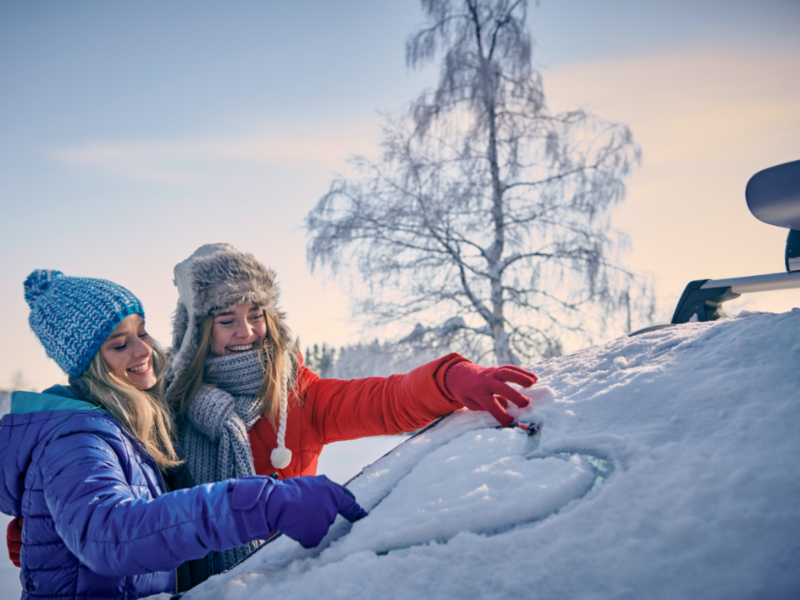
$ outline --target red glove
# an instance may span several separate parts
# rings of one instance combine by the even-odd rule
[[[514,419],[505,409],[510,401],[522,408],[529,404],[530,400],[503,382],[512,382],[524,387],[529,387],[537,382],[537,376],[519,367],[511,365],[487,368],[468,362],[460,362],[451,366],[446,372],[444,382],[448,390],[456,400],[469,409],[477,411],[487,411],[504,426],[512,425]]]
[[[10,561],[17,567],[20,567],[20,553],[22,546],[21,533],[22,535],[22,517],[18,517],[9,522],[7,529],[7,543]]]

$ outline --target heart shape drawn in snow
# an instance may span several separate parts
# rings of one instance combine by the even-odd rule
[[[570,502],[586,495],[606,474],[603,460],[589,455],[565,453],[549,456],[530,456],[530,438],[516,428],[472,430],[427,454],[411,470],[371,512],[369,517],[356,523],[348,535],[334,544],[337,554],[366,549],[381,553],[434,541],[446,541],[462,531],[485,534],[497,534],[521,525],[541,520],[557,512]]]

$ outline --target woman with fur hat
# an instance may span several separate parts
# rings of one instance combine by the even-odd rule
[[[278,303],[278,291],[275,274],[252,255],[241,252],[229,244],[208,244],[200,248],[174,270],[179,299],[173,322],[173,359],[167,397],[181,426],[181,442],[191,474],[199,484],[255,474],[271,475],[282,479],[315,474],[319,455],[326,443],[413,431],[443,415],[463,407],[491,412],[504,426],[514,422],[505,409],[510,401],[523,408],[530,401],[505,383],[510,381],[526,388],[536,382],[536,376],[517,367],[483,368],[454,353],[405,374],[345,381],[322,379],[305,367]],[[254,544],[212,556],[214,573],[225,570],[254,550]]]
[[[259,540],[280,531],[308,546],[317,546],[338,513],[352,520],[366,515],[346,489],[321,477],[304,477],[284,482],[257,476],[168,492],[161,472],[181,463],[171,439],[172,420],[160,394],[167,358],[146,332],[141,302],[125,288],[105,280],[65,276],[58,271],[35,270],[25,282],[25,297],[31,309],[29,323],[48,353],[69,376],[69,386],[55,386],[42,393],[13,392],[10,413],[0,420],[0,511],[22,519],[21,577],[24,598],[59,598],[130,599],[179,590],[175,569],[183,562]]]

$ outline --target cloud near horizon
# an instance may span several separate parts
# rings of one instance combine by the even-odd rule
[[[312,135],[305,133],[292,136],[283,131],[278,135],[258,134],[247,136],[227,136],[187,139],[165,139],[140,142],[116,141],[91,141],[47,152],[48,158],[62,165],[99,174],[181,187],[197,187],[207,185],[223,175],[230,167],[241,167],[270,165],[279,168],[293,168],[311,164],[330,170],[341,168],[344,160],[352,153],[375,153],[377,130],[374,126],[374,118],[342,128],[320,128]]]

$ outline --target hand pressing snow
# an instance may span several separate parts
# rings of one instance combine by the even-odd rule
[[[466,408],[477,411],[487,411],[504,426],[511,425],[515,420],[505,409],[510,401],[522,408],[527,406],[531,401],[505,382],[511,382],[526,388],[536,383],[538,379],[535,375],[517,366],[508,365],[487,368],[466,361],[453,364],[445,374],[445,385],[450,393]]]

